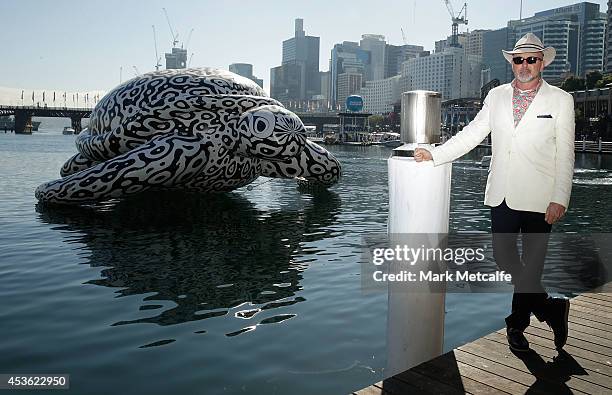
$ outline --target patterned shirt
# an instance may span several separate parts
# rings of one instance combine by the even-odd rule
[[[516,80],[512,81],[511,85],[513,88],[513,95],[512,102],[513,108],[514,126],[516,127],[526,112],[539,90],[542,84],[541,78],[539,82],[535,89],[529,90],[521,90],[516,87]]]

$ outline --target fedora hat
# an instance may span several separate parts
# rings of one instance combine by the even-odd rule
[[[502,50],[504,56],[509,63],[512,63],[513,56],[522,53],[537,52],[543,52],[543,60],[544,66],[548,66],[554,59],[557,51],[552,47],[544,47],[540,39],[534,33],[527,33],[522,38],[517,41],[513,50],[511,51]]]

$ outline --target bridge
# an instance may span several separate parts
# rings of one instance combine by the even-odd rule
[[[64,107],[32,106],[0,105],[0,116],[15,116],[15,133],[31,133],[32,129],[32,117],[55,117],[70,118],[72,127],[77,132],[81,132],[81,120],[90,116],[92,109],[87,107]],[[318,133],[323,133],[323,125],[328,124],[340,124],[340,116],[336,113],[316,113],[304,112],[302,113],[296,113],[305,125],[310,125],[315,126]]]
[[[70,118],[72,127],[77,132],[81,132],[81,120],[90,116],[92,109],[85,107],[58,107],[38,106],[24,106],[0,105],[0,116],[15,116],[15,133],[31,133],[32,129],[32,117],[55,117]]]

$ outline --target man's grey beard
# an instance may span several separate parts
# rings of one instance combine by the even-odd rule
[[[515,75],[516,78],[522,83],[527,83],[532,81],[538,78],[540,74],[539,73],[533,74],[532,74],[528,71],[527,71],[523,73],[519,70]]]

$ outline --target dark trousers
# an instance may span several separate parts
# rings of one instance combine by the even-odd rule
[[[541,277],[546,254],[549,236],[552,226],[545,221],[543,213],[520,211],[509,208],[504,200],[500,205],[491,208],[491,218],[493,238],[493,247],[494,257],[500,269],[512,275],[514,290],[512,302],[512,312],[506,319],[507,327],[523,331],[529,325],[531,312],[541,321],[547,320],[551,300],[541,284]],[[522,253],[520,256],[517,244],[519,232],[521,234],[522,248]]]

